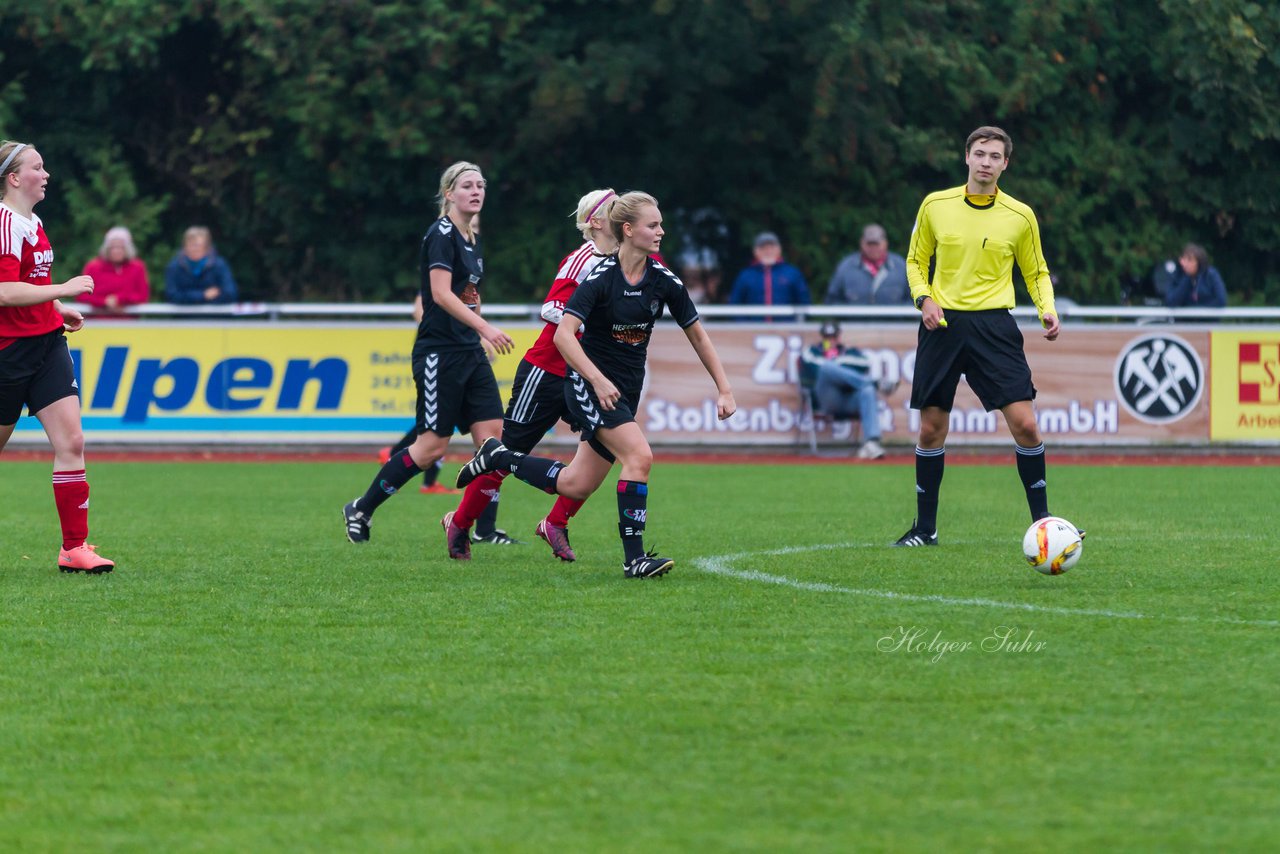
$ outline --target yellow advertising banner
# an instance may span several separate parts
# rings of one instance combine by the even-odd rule
[[[1212,412],[1211,438],[1216,441],[1280,441],[1280,330],[1214,331],[1212,338],[1211,363]]]
[[[67,338],[80,387],[84,428],[95,441],[233,441],[254,442],[390,440],[413,423],[415,400],[410,355],[415,330],[409,324],[308,324],[304,323],[156,324],[105,321],[94,323]],[[512,329],[517,351],[494,362],[508,389],[521,354],[536,339],[537,329]],[[20,418],[15,436],[42,435],[41,427],[33,417]]]
[[[384,443],[403,433],[412,423],[415,401],[410,359],[414,328],[408,323],[265,322],[215,323],[98,321],[68,338],[81,387],[85,429],[96,442]],[[1213,440],[1274,441],[1280,437],[1280,405],[1277,401],[1280,331],[1113,325],[1068,325],[1058,342],[1046,342],[1035,325],[1022,327],[1037,390],[1037,418],[1047,441],[1074,444],[1201,444]],[[814,324],[708,324],[708,329],[733,384],[740,412],[725,423],[715,419],[716,389],[681,330],[663,322],[650,341],[648,375],[638,417],[653,445],[806,446],[811,427],[800,400],[798,356],[817,339]],[[904,444],[915,440],[920,415],[908,406],[914,370],[917,327],[906,323],[846,322],[843,342],[866,351],[874,378],[884,382],[878,414],[884,440]],[[962,381],[952,413],[948,444],[1009,444],[1001,414],[986,412]],[[505,397],[520,359],[542,327],[528,322],[501,324],[516,342],[515,351],[494,361],[494,369]],[[815,440],[828,447],[848,447],[860,439],[859,422],[820,420]],[[40,424],[28,416],[19,421],[16,437],[42,438]],[[573,442],[562,428],[550,441]]]

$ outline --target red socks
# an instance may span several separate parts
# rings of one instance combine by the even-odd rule
[[[85,470],[53,472],[52,480],[54,496],[63,535],[63,548],[68,550],[79,547],[87,540],[88,531],[89,486],[87,482]]]
[[[479,476],[467,486],[455,512],[452,524],[458,528],[469,529],[492,500],[493,493],[501,488],[502,482],[509,473],[503,472],[490,472]]]
[[[585,500],[572,499],[562,496],[558,496],[547,518],[548,524],[562,528],[568,527],[569,519],[575,515],[585,503]]]

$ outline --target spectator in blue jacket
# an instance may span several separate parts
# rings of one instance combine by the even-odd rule
[[[838,265],[830,281],[824,302],[829,305],[911,305],[911,299],[904,257],[889,251],[886,231],[882,226],[873,223],[865,226],[861,238],[859,251],[846,256]]]
[[[774,232],[761,232],[754,240],[754,263],[740,272],[734,283],[728,300],[731,305],[808,305],[812,303],[808,284],[803,275],[797,268],[783,261],[780,240]]]
[[[1166,295],[1166,306],[1173,308],[1182,307],[1207,307],[1218,308],[1225,307],[1227,300],[1224,282],[1217,269],[1209,264],[1206,250],[1198,244],[1188,243],[1183,249],[1178,261],[1179,269],[1175,272]]]
[[[223,304],[236,302],[238,298],[237,287],[227,263],[214,250],[209,229],[201,226],[192,226],[184,232],[183,248],[165,268],[165,298],[168,302],[178,304]]]

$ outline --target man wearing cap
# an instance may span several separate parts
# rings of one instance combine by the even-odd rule
[[[832,319],[821,324],[819,341],[802,352],[800,367],[805,386],[812,389],[815,400],[815,411],[837,420],[857,418],[861,421],[863,442],[857,454],[858,459],[882,459],[886,454],[880,443],[881,433],[877,385],[870,375],[870,359],[856,347],[845,347],[840,339],[840,325]]]
[[[825,301],[827,305],[879,305],[910,304],[911,299],[905,261],[902,256],[889,251],[885,229],[874,222],[863,229],[859,252],[848,255],[838,265],[829,285]]]
[[[782,260],[782,251],[779,238],[775,233],[766,231],[757,235],[754,241],[754,263],[740,272],[735,281],[730,294],[729,303],[737,305],[810,305],[811,297],[808,284],[800,270]]]

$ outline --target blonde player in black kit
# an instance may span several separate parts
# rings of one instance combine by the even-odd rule
[[[477,444],[501,434],[503,408],[495,376],[480,339],[504,355],[513,349],[513,339],[481,317],[480,285],[484,270],[479,240],[472,227],[485,200],[485,181],[478,166],[461,161],[449,166],[440,178],[440,216],[427,230],[420,251],[421,293],[424,311],[412,354],[412,367],[417,395],[416,423],[417,439],[403,451],[391,455],[363,495],[342,508],[347,539],[355,544],[369,541],[371,518],[377,507],[428,466],[443,456],[454,430],[469,431]]]
[[[535,457],[509,450],[496,439],[487,441],[457,477],[461,488],[485,472],[504,471],[546,492],[584,500],[603,482],[615,460],[622,464],[617,490],[620,535],[624,552],[624,577],[645,578],[663,575],[674,566],[674,561],[644,550],[643,537],[647,520],[647,500],[652,451],[637,421],[648,343],[663,306],[680,325],[718,389],[717,414],[722,421],[736,412],[736,403],[721,362],[680,279],[649,255],[658,251],[664,231],[656,199],[646,193],[629,192],[613,200],[605,214],[619,246],[618,253],[602,261],[571,297],[555,333],[555,343],[569,366],[565,386],[566,402],[575,428],[581,429],[581,441],[574,459],[567,467],[557,460]],[[586,324],[580,343],[576,335],[580,324]]]
[[[1033,521],[1049,516],[1045,470],[1045,455],[1033,405],[1036,394],[1023,346],[1023,336],[1009,310],[1015,305],[1012,266],[1018,264],[1049,342],[1057,339],[1061,331],[1036,219],[1030,207],[1000,191],[996,183],[1008,164],[1013,142],[1002,129],[985,125],[970,134],[964,147],[969,176],[966,185],[929,194],[920,206],[907,257],[907,272],[913,298],[921,314],[911,407],[921,411],[920,429],[916,451],[917,516],[911,528],[892,545],[902,547],[937,546],[937,510],[951,410],[961,373],[988,412],[1000,409],[1015,441],[1016,461]],[[932,281],[929,275],[931,258],[935,260]]]

